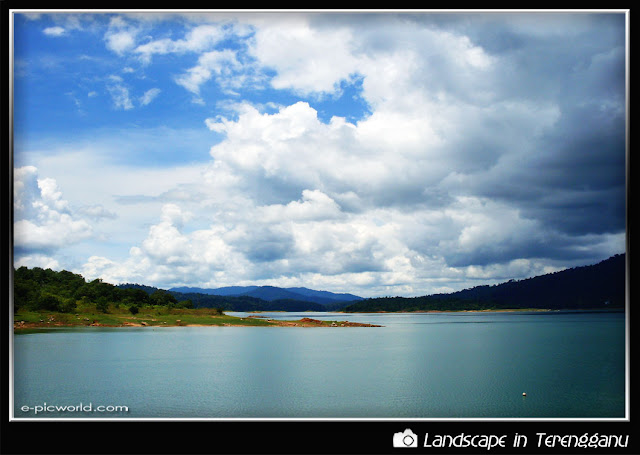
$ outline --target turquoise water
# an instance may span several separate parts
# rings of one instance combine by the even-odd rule
[[[14,336],[14,417],[75,418],[453,418],[625,418],[625,321],[623,313],[484,313],[374,314],[272,313],[264,316],[287,319],[311,318],[365,322],[385,325],[379,328],[230,327],[101,328],[60,329]],[[72,406],[58,413],[52,406]]]

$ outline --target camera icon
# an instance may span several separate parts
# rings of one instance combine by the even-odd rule
[[[416,448],[418,444],[418,436],[409,429],[405,429],[405,432],[399,432],[394,434],[393,439],[393,448]]]

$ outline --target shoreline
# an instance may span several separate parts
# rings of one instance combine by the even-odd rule
[[[562,309],[530,308],[516,308],[512,309],[493,309],[471,310],[425,310],[403,311],[382,311],[360,312],[339,312],[345,314],[394,314],[439,313],[489,313],[534,312],[547,312],[551,313],[572,312],[594,312],[598,313],[617,312],[625,312],[625,308],[584,308],[576,309],[566,308]]]
[[[172,322],[153,319],[149,322],[145,320],[124,320],[118,323],[108,323],[96,321],[72,322],[56,320],[55,316],[46,321],[30,322],[22,320],[14,321],[13,325],[14,333],[31,330],[58,328],[88,328],[92,327],[105,328],[139,328],[186,327],[384,327],[376,324],[332,320],[326,321],[306,317],[298,320],[283,320],[256,318],[242,318],[226,315],[217,319],[209,319],[202,316],[198,318],[203,320],[189,322],[178,319]]]
[[[563,310],[546,309],[534,308],[525,308],[521,309],[494,309],[472,310],[426,310],[404,311],[399,311],[395,312],[391,311],[378,311],[375,313],[387,314],[391,314],[395,313],[404,314],[427,313],[490,313],[513,312],[552,312],[565,311]],[[581,309],[576,311],[582,311]]]
[[[85,313],[76,314],[47,312],[15,313],[13,324],[14,332],[18,333],[25,330],[34,330],[51,328],[96,327],[110,328],[155,327],[385,327],[377,324],[334,320],[322,320],[305,317],[295,320],[283,320],[254,315],[243,317],[227,315],[213,315],[206,313],[200,313],[196,312],[183,312],[172,314],[134,316],[123,314],[107,314]],[[411,311],[397,311],[355,312],[351,313],[341,312],[329,312],[337,314],[437,314],[447,313],[451,314],[496,313],[582,313],[586,312],[597,313],[625,312],[625,308],[597,309],[554,309],[525,308],[521,309],[498,309],[449,311],[445,310]],[[304,312],[311,314],[326,314],[323,312]]]

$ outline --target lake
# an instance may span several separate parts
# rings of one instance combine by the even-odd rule
[[[625,313],[539,312],[502,312],[492,313],[352,314],[322,313],[266,313],[261,316],[285,319],[315,318],[380,324],[385,327],[306,328],[300,327],[209,327],[73,328],[51,329],[14,336],[14,417],[19,418],[375,418],[625,418]]]

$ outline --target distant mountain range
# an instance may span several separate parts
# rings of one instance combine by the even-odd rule
[[[201,294],[231,297],[251,297],[270,302],[281,300],[290,300],[312,302],[324,305],[334,304],[338,302],[351,302],[359,300],[363,300],[363,298],[356,295],[345,293],[334,293],[327,291],[319,291],[301,287],[284,288],[271,286],[228,286],[230,287],[210,288],[186,287],[176,287],[169,289],[169,291],[184,294],[190,294],[194,293]]]

